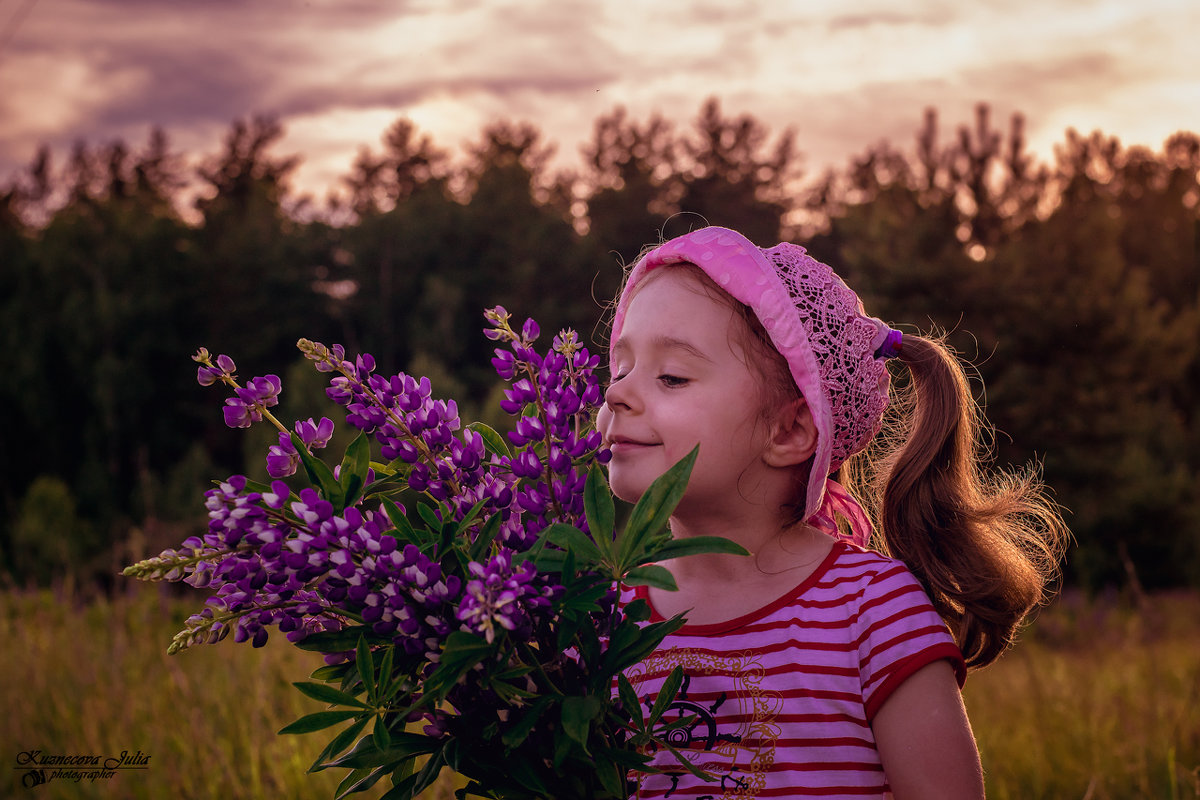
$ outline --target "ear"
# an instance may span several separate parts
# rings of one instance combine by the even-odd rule
[[[775,421],[763,458],[768,465],[776,467],[789,467],[801,464],[808,460],[815,451],[817,443],[817,431],[809,408],[805,399],[800,398],[789,403],[779,414]]]

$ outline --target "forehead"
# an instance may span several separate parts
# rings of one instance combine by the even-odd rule
[[[689,343],[697,349],[708,351],[720,344],[728,351],[737,337],[735,326],[744,324],[734,309],[732,299],[722,294],[716,286],[698,276],[696,268],[662,267],[646,275],[632,293],[621,328],[612,348],[614,352],[638,342],[653,340],[672,344]]]

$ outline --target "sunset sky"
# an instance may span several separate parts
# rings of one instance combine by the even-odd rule
[[[175,149],[194,156],[216,153],[231,121],[263,113],[277,115],[288,133],[277,153],[302,155],[297,187],[322,197],[347,172],[359,146],[380,150],[380,136],[393,121],[405,115],[443,147],[458,151],[497,119],[533,122],[558,149],[558,164],[573,165],[597,117],[623,105],[640,122],[656,112],[689,126],[707,97],[717,97],[726,115],[751,113],[776,133],[792,126],[807,172],[842,163],[882,139],[909,150],[926,106],[939,110],[944,134],[971,120],[975,103],[988,102],[1001,127],[1015,111],[1025,114],[1030,147],[1045,161],[1070,126],[1085,133],[1095,130],[1156,149],[1176,130],[1200,131],[1200,3],[1195,0],[912,0],[908,2],[837,0],[508,0],[0,0],[0,186],[30,162],[39,143],[50,144],[60,167],[75,140],[101,145],[118,138],[140,148],[154,125],[165,128]]]

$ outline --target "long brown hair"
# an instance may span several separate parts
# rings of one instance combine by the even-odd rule
[[[861,501],[876,523],[879,550],[906,563],[923,584],[939,614],[949,623],[969,667],[978,668],[993,662],[1011,643],[1025,616],[1046,598],[1070,534],[1032,467],[1020,472],[988,471],[982,411],[973,396],[961,361],[941,340],[906,334],[898,358],[907,368],[908,380],[895,389],[889,424],[868,449],[842,466],[842,481]]]

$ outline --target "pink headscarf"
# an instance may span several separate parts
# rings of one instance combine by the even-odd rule
[[[807,402],[819,435],[808,482],[804,521],[834,536],[839,536],[835,513],[844,517],[852,528],[851,541],[866,547],[872,534],[871,525],[859,504],[830,476],[850,455],[861,450],[878,431],[888,402],[889,377],[884,359],[899,352],[899,334],[880,320],[866,315],[858,298],[828,266],[810,257],[802,247],[785,242],[768,249],[759,248],[739,233],[721,227],[708,227],[671,240],[646,253],[630,271],[613,318],[612,339],[618,339],[634,287],[652,270],[663,265],[689,263],[699,267],[725,291],[752,310],[787,363],[795,384]]]

